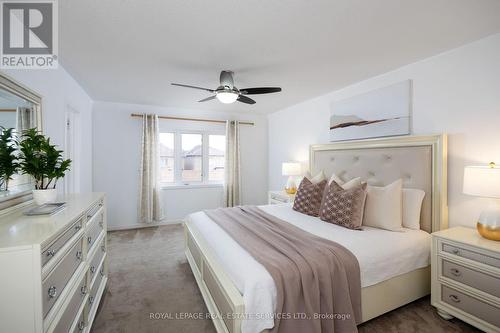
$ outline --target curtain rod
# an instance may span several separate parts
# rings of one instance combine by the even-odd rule
[[[0,109],[0,112],[17,112],[17,110],[15,109]]]
[[[206,119],[194,118],[175,117],[171,116],[158,116],[159,119],[182,120],[187,121],[208,122],[213,123],[221,123],[225,124],[227,122],[223,120]],[[254,122],[244,121],[240,121],[239,124],[245,125],[249,125],[254,126]],[[131,117],[138,117],[142,118],[143,114],[137,114],[133,113],[132,112]]]

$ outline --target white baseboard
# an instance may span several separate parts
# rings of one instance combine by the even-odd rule
[[[157,223],[141,223],[129,225],[121,226],[114,226],[108,225],[108,226],[107,230],[110,231],[127,230],[152,227],[167,225],[179,224],[183,224],[183,220],[170,220],[166,221],[162,221]]]

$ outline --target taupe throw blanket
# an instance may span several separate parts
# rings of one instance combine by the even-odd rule
[[[357,332],[356,324],[361,322],[361,292],[359,264],[356,258],[349,250],[337,243],[318,237],[262,211],[257,206],[242,206],[230,208],[223,208],[207,211],[205,213],[268,270],[277,287],[277,297],[275,325],[271,332],[298,333],[330,333]]]

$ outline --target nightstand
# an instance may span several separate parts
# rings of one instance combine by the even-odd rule
[[[500,242],[492,241],[481,237],[475,228],[456,227],[432,233],[432,262],[431,266],[432,276],[432,285],[431,304],[436,307],[439,315],[445,319],[458,318],[486,332],[500,332]]]
[[[268,194],[268,204],[277,204],[290,203],[294,202],[295,194],[289,194],[285,192],[287,191],[282,190],[280,191],[269,191]]]

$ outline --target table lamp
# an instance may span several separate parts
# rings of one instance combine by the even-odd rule
[[[500,168],[495,165],[492,161],[488,166],[467,166],[464,170],[464,174],[463,193],[476,196],[492,198],[496,199],[500,198]],[[500,241],[500,201],[495,199],[491,206],[481,212],[477,225],[478,232],[485,238],[493,240]]]
[[[285,191],[289,194],[295,194],[297,190],[294,177],[302,175],[301,174],[301,164],[296,162],[285,162],[287,163],[282,163],[282,175],[285,176],[289,176],[285,189]]]

